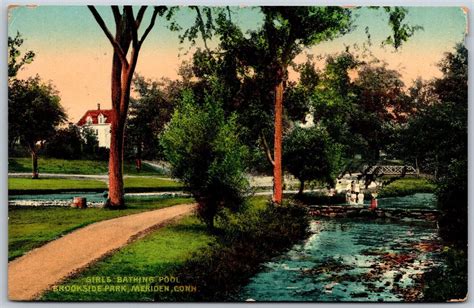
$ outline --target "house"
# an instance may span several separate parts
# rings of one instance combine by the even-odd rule
[[[97,110],[88,110],[81,118],[76,125],[81,128],[86,127],[91,128],[98,138],[99,146],[109,148],[110,146],[110,138],[111,134],[110,131],[112,114],[112,110],[103,110],[100,108],[100,104],[97,105]]]

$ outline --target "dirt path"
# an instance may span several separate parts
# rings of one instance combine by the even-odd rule
[[[195,208],[195,204],[183,204],[162,209],[121,217],[92,224],[64,236],[30,252],[23,256],[10,262],[8,266],[8,295],[10,300],[23,301],[34,300],[51,287],[66,278],[132,241],[173,220],[192,213]]]

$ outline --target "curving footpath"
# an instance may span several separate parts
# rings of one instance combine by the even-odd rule
[[[41,247],[33,250],[21,257],[8,263],[8,296],[11,301],[29,301],[37,299],[41,294],[68,277],[140,237],[177,219],[192,213],[196,209],[196,204],[183,204],[160,209],[116,218],[95,223],[68,234]]]

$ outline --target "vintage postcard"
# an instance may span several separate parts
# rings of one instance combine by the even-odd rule
[[[10,301],[99,302],[453,302],[467,300],[467,185],[468,53],[465,43],[468,9],[458,6],[446,7],[280,6],[97,6],[84,4],[72,6],[10,6],[8,12],[8,261],[8,296]]]

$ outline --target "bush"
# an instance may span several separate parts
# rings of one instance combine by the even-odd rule
[[[225,207],[236,210],[243,204],[246,194],[249,190],[249,185],[244,175],[246,148],[240,144],[237,132],[236,117],[232,115],[228,118],[225,117],[221,102],[210,95],[207,95],[203,106],[198,106],[195,102],[193,96],[190,92],[185,92],[181,104],[175,112],[168,126],[161,137],[161,141],[166,159],[170,163],[172,175],[180,179],[198,202],[198,213],[201,219],[207,224],[209,228],[213,229],[215,216]]]
[[[195,285],[198,289],[197,293],[189,294],[189,298],[183,297],[182,293],[176,296],[180,297],[166,300],[193,301],[233,301],[239,287],[247,283],[249,279],[259,271],[260,264],[280,254],[307,235],[309,222],[306,208],[294,205],[275,206],[270,203],[266,208],[256,211],[251,209],[241,213],[224,215],[219,224],[224,228],[219,241],[192,256],[177,272],[175,276],[180,277],[180,284]],[[157,293],[155,300],[163,301],[162,295]]]

